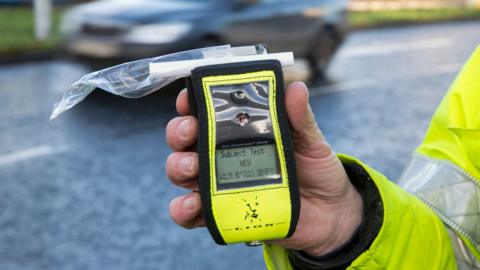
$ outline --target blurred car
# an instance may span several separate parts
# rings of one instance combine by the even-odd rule
[[[33,1],[35,0],[0,0],[0,7],[3,6],[29,6],[33,5]],[[57,5],[71,4],[74,3],[83,2],[87,0],[51,0],[52,4]]]
[[[98,59],[114,59],[129,60],[160,55],[188,49],[223,44],[242,45],[262,43],[267,45],[270,52],[283,51],[293,51],[297,57],[306,58],[315,71],[324,69],[337,48],[341,43],[346,32],[346,8],[348,1],[328,0],[125,0],[107,0],[78,5],[65,13],[61,26],[61,31],[67,51],[75,55]]]

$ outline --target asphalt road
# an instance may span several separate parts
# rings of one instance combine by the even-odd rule
[[[226,247],[216,246],[205,229],[187,231],[178,227],[169,219],[168,206],[170,200],[185,191],[172,186],[165,176],[164,162],[170,151],[165,144],[165,125],[174,114],[175,91],[169,91],[155,94],[139,100],[129,100],[103,93],[96,93],[62,116],[52,127],[47,119],[53,104],[67,86],[89,70],[78,64],[57,61],[41,63],[0,66],[0,270],[57,269],[143,269],[264,269],[261,248],[248,248],[241,245]],[[336,151],[356,156],[384,173],[393,180],[398,177],[416,146],[420,143],[432,113],[463,64],[480,41],[480,22],[466,22],[354,32],[335,58],[330,71],[331,84],[311,89],[311,104],[323,132]]]

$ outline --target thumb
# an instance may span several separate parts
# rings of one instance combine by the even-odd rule
[[[285,99],[286,109],[291,127],[294,146],[296,151],[301,154],[314,158],[321,158],[330,155],[331,153],[330,147],[326,143],[324,137],[317,126],[315,118],[308,103],[309,99],[309,94],[306,85],[302,82],[296,82],[288,85],[285,95]]]

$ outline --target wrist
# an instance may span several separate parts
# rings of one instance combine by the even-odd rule
[[[330,213],[328,225],[329,229],[328,237],[318,245],[314,245],[304,249],[307,254],[314,256],[322,256],[335,250],[345,245],[354,235],[362,222],[363,216],[363,201],[361,196],[352,184],[348,181],[348,186],[344,196],[338,199],[336,203],[329,202],[330,211],[326,211],[325,213]]]

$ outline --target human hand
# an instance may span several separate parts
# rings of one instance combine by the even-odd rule
[[[298,82],[292,84],[286,89],[285,96],[286,109],[291,126],[301,201],[300,217],[294,234],[289,239],[273,240],[267,242],[295,250],[302,250],[314,256],[321,256],[341,246],[349,240],[361,222],[362,218],[363,202],[361,197],[351,183],[340,161],[325,140],[317,126],[314,116],[308,104],[308,90],[303,83]],[[169,156],[166,162],[167,175],[173,184],[191,190],[189,194],[175,198],[170,204],[169,212],[172,218],[176,223],[186,228],[193,228],[205,225],[201,212],[201,202],[198,192],[198,153],[190,151],[197,140],[198,126],[196,117],[188,115],[189,111],[187,92],[183,90],[178,96],[176,104],[177,110],[181,116],[173,119],[167,124],[167,142],[174,152]]]

